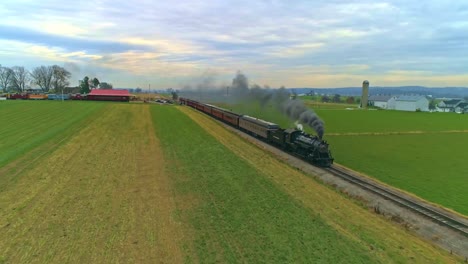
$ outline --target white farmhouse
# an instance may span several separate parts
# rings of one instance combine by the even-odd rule
[[[396,97],[395,96],[387,95],[370,95],[368,101],[370,106],[374,106],[377,107],[384,109],[393,109],[389,107],[389,102],[391,107],[392,103]]]
[[[437,105],[438,111],[443,112],[455,112],[460,103],[464,103],[464,100],[462,99],[451,99],[449,100],[444,100],[442,101]]]
[[[460,113],[468,113],[468,103],[466,102],[461,102],[463,103],[459,103],[455,109],[455,112]]]
[[[398,96],[395,100],[395,110],[406,111],[415,111],[419,109],[421,111],[425,111],[425,112],[429,111],[429,101],[425,96],[415,95],[401,95],[403,96]]]

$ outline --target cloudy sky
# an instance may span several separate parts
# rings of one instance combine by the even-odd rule
[[[106,0],[65,2],[61,0],[1,0],[0,5],[0,64],[7,66],[19,65],[31,69],[36,66],[57,64],[64,66],[73,73],[73,83],[87,75],[113,83],[115,87],[127,87],[176,88],[209,77],[221,83],[229,83],[238,69],[246,74],[251,82],[262,85],[294,87],[330,87],[359,86],[365,78],[377,86],[419,85],[432,86],[468,86],[468,2],[464,0],[456,1],[356,1],[348,0],[246,1],[208,0],[200,1]]]

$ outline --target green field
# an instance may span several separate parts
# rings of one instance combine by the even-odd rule
[[[222,260],[229,262],[240,260],[244,262],[254,262],[264,258],[273,263],[286,262],[312,262],[319,260],[326,263],[342,262],[344,258],[349,262],[372,262],[365,249],[333,230],[317,215],[310,212],[294,201],[270,182],[267,177],[235,155],[187,117],[182,115],[178,109],[154,107],[152,113],[156,132],[162,143],[163,152],[167,153],[169,162],[166,166],[171,170],[176,180],[176,195],[186,195],[200,201],[196,207],[180,212],[180,217],[187,220],[194,230],[194,240],[196,254],[199,262],[210,263]]]
[[[468,147],[468,115],[463,115],[451,113],[425,113],[390,111],[331,111],[321,110],[317,113],[326,121],[328,134],[326,138],[329,142],[337,162],[372,176],[384,182],[413,193],[423,198],[466,215],[468,215],[468,172],[465,151]]]
[[[325,122],[325,138],[329,143],[336,162],[367,174],[384,182],[413,193],[418,196],[464,214],[468,216],[468,177],[468,165],[465,152],[468,147],[468,115],[449,113],[408,112],[383,110],[347,110],[342,108],[332,109],[315,109],[315,111]],[[240,112],[256,116],[260,118],[278,123],[283,127],[292,127],[294,122],[288,119],[274,108],[270,106],[262,109],[257,103],[226,106]],[[309,128],[305,128],[308,133],[315,133]]]
[[[89,102],[61,102],[18,100],[20,101],[4,101],[0,102],[0,111],[3,124],[0,128],[0,167],[8,162],[42,144],[51,139],[58,141],[65,139],[79,127],[81,121],[99,109],[105,106],[104,104]]]
[[[455,210],[468,216],[468,177],[468,165],[463,150],[468,149],[468,134],[464,133],[457,134],[426,134],[363,136],[339,136],[327,137],[332,147],[334,156],[339,163],[373,176],[382,181],[415,194],[430,201]]]
[[[461,130],[468,130],[468,115],[464,115],[452,113],[407,112],[402,111],[380,110],[327,110],[317,109],[316,112],[326,122],[326,133],[348,133],[371,132],[407,132],[416,131],[429,132]]]
[[[374,213],[301,172],[280,161],[272,154],[241,138],[207,116],[187,107],[141,104],[72,102],[29,102],[19,101],[1,105],[0,116],[10,116],[17,129],[8,126],[11,138],[23,131],[35,131],[30,127],[41,126],[40,131],[26,133],[22,138],[35,143],[12,155],[0,169],[0,263],[194,263],[235,262],[300,263],[439,263],[456,262],[460,259],[405,230],[400,226]],[[70,109],[78,109],[67,117],[73,121],[42,139],[42,133],[48,133],[47,124],[53,131],[64,119],[48,118],[49,111],[65,114]],[[0,149],[2,155],[11,151],[14,147]],[[28,113],[17,118],[11,112]]]

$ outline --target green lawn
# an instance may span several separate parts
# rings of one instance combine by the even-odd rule
[[[425,131],[438,131],[461,130],[468,130],[468,115],[449,113],[410,112],[385,110],[323,110],[319,109],[315,111],[326,122],[326,132],[334,133],[379,132]]]
[[[440,204],[464,214],[468,215],[468,165],[465,152],[468,148],[468,133],[461,133],[468,130],[468,115],[449,113],[435,113],[380,110],[364,110],[326,109],[320,108],[314,110],[325,123],[325,138],[329,143],[336,162],[365,173],[382,181],[413,193],[432,202]],[[239,112],[246,113],[270,121],[278,123],[283,127],[292,127],[294,122],[288,119],[274,108],[270,106],[263,108],[256,104],[238,104],[227,107]],[[349,133],[364,133],[364,135],[345,135]],[[304,129],[309,133],[315,133],[309,128]]]
[[[368,253],[368,249],[355,243],[337,232],[323,221],[319,215],[303,207],[275,186],[268,178],[230,151],[190,119],[175,108],[169,107],[154,106],[152,112],[156,134],[161,141],[163,152],[167,161],[166,168],[171,172],[176,183],[176,196],[190,197],[194,201],[191,207],[179,211],[179,217],[190,224],[193,230],[194,250],[197,257],[196,262],[206,263],[221,262],[251,262],[266,261],[270,263],[310,263],[314,262],[331,263],[368,263],[375,262]],[[191,262],[196,260],[187,259]]]
[[[468,148],[468,133],[458,134],[434,134],[359,136],[336,136],[328,138],[335,158],[340,163],[373,176],[382,181],[413,193],[428,200],[453,209],[468,216],[468,165],[465,152]]]
[[[468,148],[468,133],[448,133],[452,131],[461,131],[468,130],[468,115],[464,115],[452,113],[434,113],[389,111],[317,110],[318,115],[326,122],[326,131],[330,134],[325,136],[329,142],[336,161],[353,169],[361,171],[382,181],[408,191],[428,200],[468,215],[468,172],[465,152]],[[347,133],[379,133],[375,135],[344,135]],[[384,135],[391,132],[401,134],[391,135]]]
[[[32,101],[26,100],[10,101],[0,101],[0,116],[2,119],[2,124],[0,127],[0,167],[14,159],[51,139],[60,140],[68,135],[79,125],[81,121],[105,105],[93,102],[69,101],[64,102],[50,101]]]

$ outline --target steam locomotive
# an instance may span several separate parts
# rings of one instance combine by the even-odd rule
[[[294,129],[283,129],[276,124],[270,122],[246,115],[241,115],[233,112],[213,105],[201,103],[187,98],[179,98],[180,105],[187,105],[205,113],[230,125],[245,132],[261,139],[272,145],[276,146],[290,153],[303,159],[312,164],[323,167],[330,167],[334,160],[329,149],[328,143],[317,136],[312,136],[303,132],[302,130]]]

